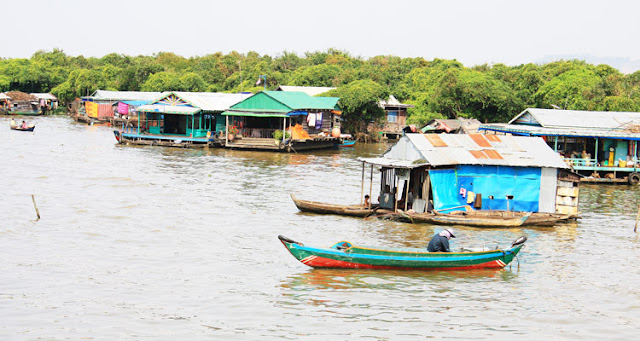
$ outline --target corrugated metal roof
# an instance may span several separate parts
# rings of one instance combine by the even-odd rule
[[[379,101],[379,105],[384,108],[389,107],[407,108],[414,107],[414,105],[401,103],[392,95],[390,95],[388,99]]]
[[[39,99],[52,100],[57,101],[57,97],[49,93],[29,93]]]
[[[204,111],[223,111],[251,96],[250,94],[215,93],[211,92],[174,92],[172,93]]]
[[[201,109],[185,106],[178,106],[158,104],[151,104],[139,106],[136,110],[139,112],[146,112],[163,113],[170,114],[191,115],[201,111]]]
[[[521,117],[530,114],[542,127],[549,128],[561,128],[604,129],[623,129],[630,124],[640,124],[640,112],[589,111],[567,110],[532,108],[528,108],[508,122],[512,124]]]
[[[151,101],[156,99],[164,94],[164,92],[151,92],[129,91],[116,91],[101,90],[97,90],[90,96],[82,98],[98,101]]]
[[[294,92],[303,92],[309,95],[310,96],[315,96],[331,90],[335,90],[337,88],[333,87],[322,87],[300,86],[280,86],[275,90],[277,91]]]
[[[620,130],[587,129],[571,128],[547,128],[536,126],[505,124],[494,123],[492,124],[484,124],[480,126],[479,130],[484,130],[531,136],[569,136],[582,137],[605,138],[640,140],[640,133],[633,133],[628,131]]]
[[[435,167],[454,165],[495,165],[529,167],[569,168],[562,158],[549,147],[544,140],[538,137],[512,136],[500,136],[500,141],[491,141],[485,140],[482,144],[488,143],[490,147],[482,147],[467,134],[442,134],[438,135],[447,146],[434,146],[427,138],[427,134],[408,134],[403,137],[381,157],[387,160],[389,166],[396,164],[411,164],[418,162],[413,167],[422,164],[428,164]],[[371,159],[361,159],[367,162],[385,165],[379,161],[370,162]],[[477,157],[482,153],[483,157]]]
[[[286,113],[299,110],[334,110],[338,98],[331,98],[313,97],[301,92],[269,91],[261,91],[232,106],[229,111],[255,111],[280,113],[284,112]]]

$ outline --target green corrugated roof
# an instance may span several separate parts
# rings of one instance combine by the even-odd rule
[[[262,91],[230,107],[230,109],[239,110],[248,110],[268,112],[288,112],[298,110],[335,110],[338,98],[330,97],[312,97],[305,93],[301,92]]]
[[[339,98],[337,97],[314,97],[315,99],[323,102],[327,107],[331,107],[334,110],[341,110],[341,109],[338,104]]]

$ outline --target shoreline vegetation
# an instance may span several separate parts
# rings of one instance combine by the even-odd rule
[[[219,52],[197,57],[185,58],[170,52],[162,52],[147,56],[130,56],[112,53],[99,58],[67,55],[61,50],[55,49],[51,51],[38,51],[29,58],[0,59],[0,91],[49,92],[58,97],[63,106],[80,97],[90,95],[97,89],[132,91],[255,92],[265,89],[264,79],[260,75],[266,75],[266,89],[271,90],[280,85],[331,87],[337,88],[321,95],[340,97],[344,114],[344,127],[355,133],[363,132],[364,122],[378,121],[383,117],[384,112],[376,103],[392,94],[401,102],[416,106],[408,110],[408,124],[422,125],[434,118],[475,118],[483,122],[506,122],[517,113],[529,107],[605,111],[640,111],[640,71],[626,75],[606,64],[593,65],[580,60],[561,60],[543,64],[525,64],[514,66],[497,64],[466,67],[456,60],[413,58],[403,58],[389,55],[364,58],[351,56],[348,51],[332,49],[298,54],[286,51],[274,56],[260,54],[256,52],[223,54]]]

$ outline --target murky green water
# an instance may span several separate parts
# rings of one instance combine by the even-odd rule
[[[328,246],[340,240],[379,246],[422,247],[439,227],[299,213],[289,198],[289,192],[306,199],[343,203],[359,203],[361,166],[354,158],[383,153],[386,145],[363,145],[354,150],[316,152],[312,154],[286,154],[215,150],[193,150],[118,146],[109,127],[79,125],[63,117],[34,118],[36,133],[9,131],[9,118],[0,118],[0,194],[0,340],[58,339],[142,339],[165,340],[229,339],[380,339],[471,338],[636,339],[640,333],[640,241],[633,228],[640,199],[640,189],[623,186],[582,186],[580,208],[584,217],[577,223],[545,228],[487,230],[459,227],[453,248],[506,246],[521,234],[530,238],[518,264],[500,271],[429,272],[313,270],[294,260],[276,238],[279,233],[310,245]],[[37,222],[30,194],[35,195],[42,219]]]

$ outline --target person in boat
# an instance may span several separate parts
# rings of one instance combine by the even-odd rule
[[[449,244],[449,239],[455,238],[452,228],[448,228],[433,236],[429,243],[427,248],[429,252],[451,252]]]
[[[370,197],[369,195],[365,195],[364,198],[364,205],[365,207],[369,207],[371,205],[370,201]]]
[[[27,127],[27,125],[25,121],[23,119],[21,127],[22,129],[26,129]]]
[[[12,117],[10,124],[12,127],[15,127],[16,125],[15,119],[13,118]]]

